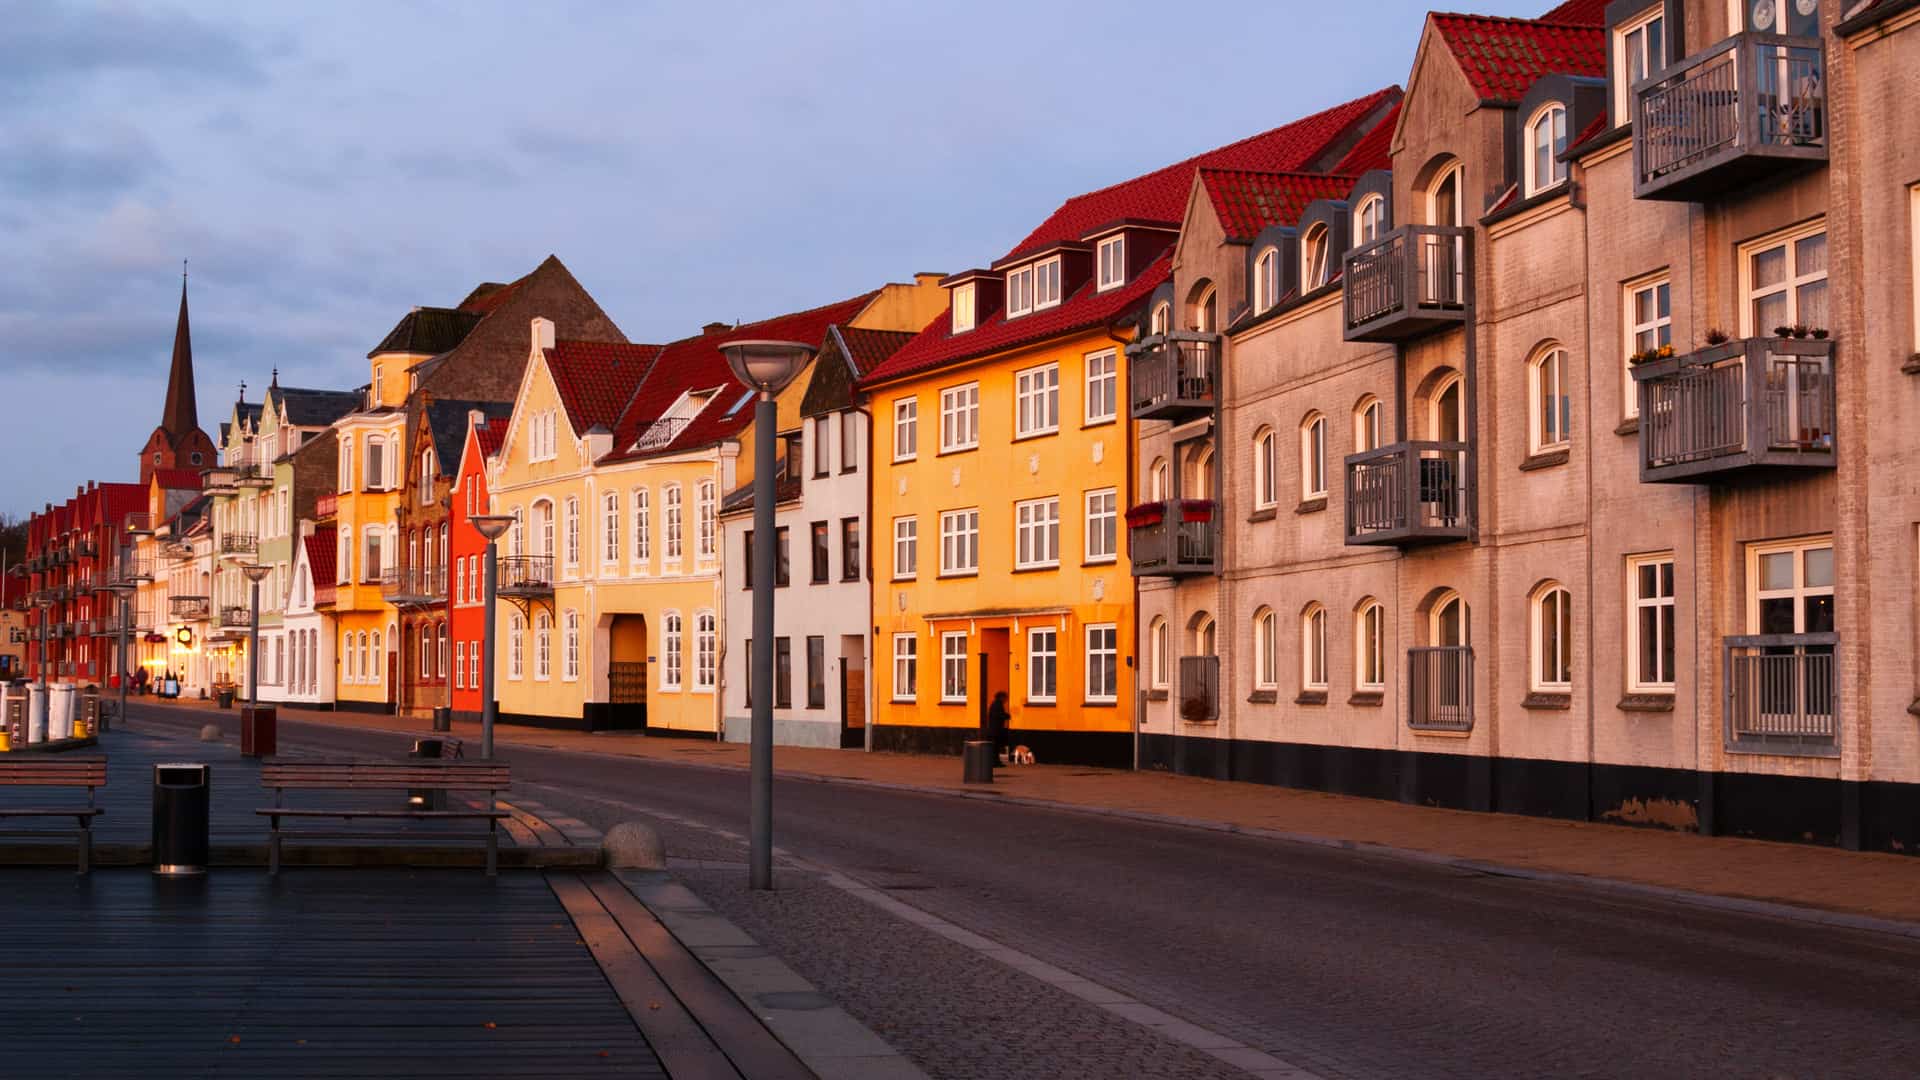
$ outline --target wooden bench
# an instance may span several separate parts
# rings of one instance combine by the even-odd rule
[[[288,835],[304,838],[345,839],[383,839],[377,834],[285,830],[282,820],[317,819],[486,820],[488,828],[486,840],[486,872],[490,876],[497,874],[498,823],[511,813],[497,808],[497,792],[510,787],[510,768],[504,763],[445,760],[368,761],[268,761],[261,766],[261,785],[274,790],[275,806],[257,809],[255,813],[271,819],[270,873],[278,874],[283,840]],[[284,793],[289,790],[320,790],[349,791],[410,789],[488,791],[486,809],[437,810],[396,808],[392,809],[290,808],[284,805]]]
[[[0,818],[50,818],[71,817],[75,819],[78,844],[78,873],[89,873],[91,858],[91,823],[105,811],[95,805],[95,791],[107,784],[107,761],[103,757],[67,760],[9,755],[0,757],[0,787],[85,787],[87,796],[86,806],[44,807],[0,807]],[[34,835],[16,832],[10,835]]]

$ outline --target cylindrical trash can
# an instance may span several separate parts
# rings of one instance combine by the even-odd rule
[[[154,766],[152,817],[153,872],[159,875],[178,876],[205,874],[209,853],[210,771],[208,765],[197,763],[161,763]]]
[[[441,810],[446,809],[446,797],[444,789],[413,789],[408,792],[408,804],[410,809]],[[444,741],[436,738],[415,739],[409,757],[417,759],[442,759],[445,746]]]
[[[249,757],[267,757],[277,754],[277,708],[272,706],[247,705],[243,707],[241,719],[241,755]]]
[[[963,743],[963,783],[992,783],[995,760],[995,746],[990,740],[969,740]]]
[[[14,745],[24,745],[25,739],[24,721],[25,703],[23,692],[9,685],[0,684],[0,751],[11,750]]]
[[[49,695],[46,688],[34,684],[28,691],[27,730],[27,743],[32,744],[46,742],[48,737],[48,713],[47,708]]]
[[[451,732],[451,711],[450,707],[443,706],[434,708],[432,729],[436,732]]]
[[[51,694],[47,735],[48,742],[72,738],[77,696],[75,687],[70,684],[55,684],[49,687]]]

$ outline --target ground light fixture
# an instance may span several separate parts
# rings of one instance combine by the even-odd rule
[[[495,685],[497,564],[497,541],[517,520],[511,515],[471,515],[467,520],[488,543],[484,567],[483,651],[484,661],[481,669],[482,721],[481,759],[492,760],[494,741],[493,735],[497,712]]]
[[[750,651],[749,686],[762,689],[753,694],[750,733],[750,887],[756,890],[772,889],[772,707],[773,651],[775,581],[774,508],[776,492],[774,447],[778,437],[775,396],[813,360],[815,347],[801,342],[770,340],[737,340],[721,345],[735,378],[758,394],[755,417],[754,498],[754,529],[762,541],[753,546],[753,592],[752,637],[761,647]]]

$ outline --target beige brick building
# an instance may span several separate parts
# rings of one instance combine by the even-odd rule
[[[1920,845],[1915,582],[1920,506],[1910,415],[1920,383],[1915,227],[1920,215],[1920,128],[1900,115],[1920,87],[1920,5],[1909,1],[1574,0],[1536,20],[1430,15],[1397,113],[1321,175],[1196,173],[1170,282],[1156,296],[1130,382],[1176,389],[1134,396],[1142,500],[1129,527],[1178,533],[1172,548],[1208,558],[1138,561],[1143,764],[1186,772],[1447,805],[1899,850]]]

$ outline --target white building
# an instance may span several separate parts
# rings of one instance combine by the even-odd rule
[[[333,621],[329,613],[317,605],[337,588],[335,566],[337,541],[333,529],[314,530],[309,522],[301,522],[295,547],[283,625],[287,642],[287,668],[284,701],[291,706],[330,707],[334,700],[335,655]]]

